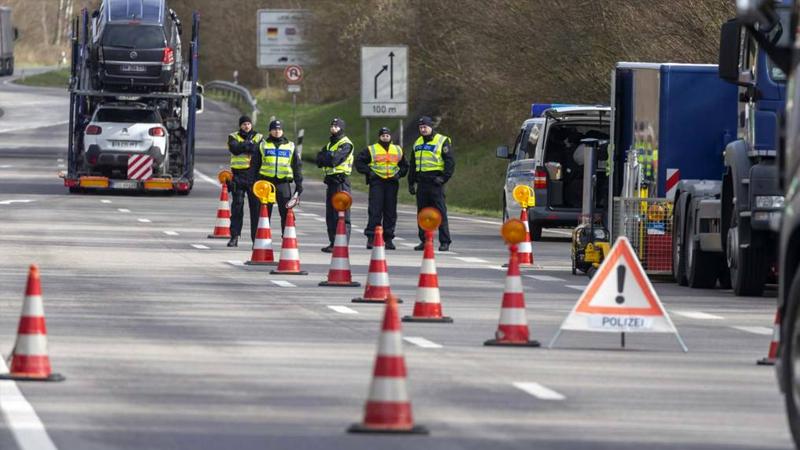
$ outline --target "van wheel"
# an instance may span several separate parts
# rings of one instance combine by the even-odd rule
[[[542,238],[542,225],[537,223],[529,222],[529,227],[532,241],[540,241]]]
[[[797,448],[800,448],[800,374],[796,372],[800,358],[800,272],[794,276],[785,305],[785,314],[782,324],[783,331],[781,336],[780,361],[781,379],[790,430]]]

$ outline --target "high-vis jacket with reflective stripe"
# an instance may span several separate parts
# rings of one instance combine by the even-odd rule
[[[403,152],[402,148],[394,144],[390,144],[388,150],[378,144],[372,144],[369,148],[371,159],[370,168],[375,174],[384,179],[394,178],[399,172],[399,162],[403,156]]]
[[[264,140],[260,145],[261,159],[261,165],[259,173],[263,176],[279,179],[293,179],[293,171],[291,166],[293,154],[295,150],[295,146],[293,142],[287,142],[276,147],[275,143]]]
[[[444,171],[445,165],[442,155],[442,150],[444,145],[450,138],[437,133],[430,141],[426,143],[421,135],[417,140],[414,145],[415,170],[418,172]]]
[[[350,175],[352,171],[353,161],[354,158],[352,149],[346,159],[342,163],[335,167],[323,167],[323,172],[325,176],[339,174]],[[345,144],[350,144],[351,148],[354,146],[347,136],[343,137],[333,145],[329,142],[326,146],[326,150],[332,153],[336,151],[341,146]]]
[[[243,153],[243,154],[236,155],[232,154],[231,156],[230,165],[231,169],[247,169],[250,167],[250,163],[251,155]],[[246,141],[238,132],[234,132],[228,136],[233,139],[238,143],[242,143]],[[251,141],[249,142],[257,143],[262,141],[263,136],[259,133],[255,133]]]

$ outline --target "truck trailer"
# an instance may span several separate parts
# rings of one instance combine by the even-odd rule
[[[0,6],[0,76],[12,75],[14,71],[14,43],[17,39],[19,34],[17,28],[13,27],[12,20],[12,8]]]

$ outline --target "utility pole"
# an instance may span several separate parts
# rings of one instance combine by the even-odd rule
[[[53,43],[57,46],[61,44],[61,39],[63,32],[63,25],[66,18],[66,9],[65,0],[59,0],[59,4],[57,12],[57,18],[56,33],[55,38]]]

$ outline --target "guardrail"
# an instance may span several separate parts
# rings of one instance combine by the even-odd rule
[[[258,113],[257,101],[246,87],[230,82],[218,80],[214,80],[206,83],[204,83],[204,91],[215,90],[222,92],[226,99],[233,100],[238,98],[248,105],[251,110],[251,118],[254,126],[256,125]]]

